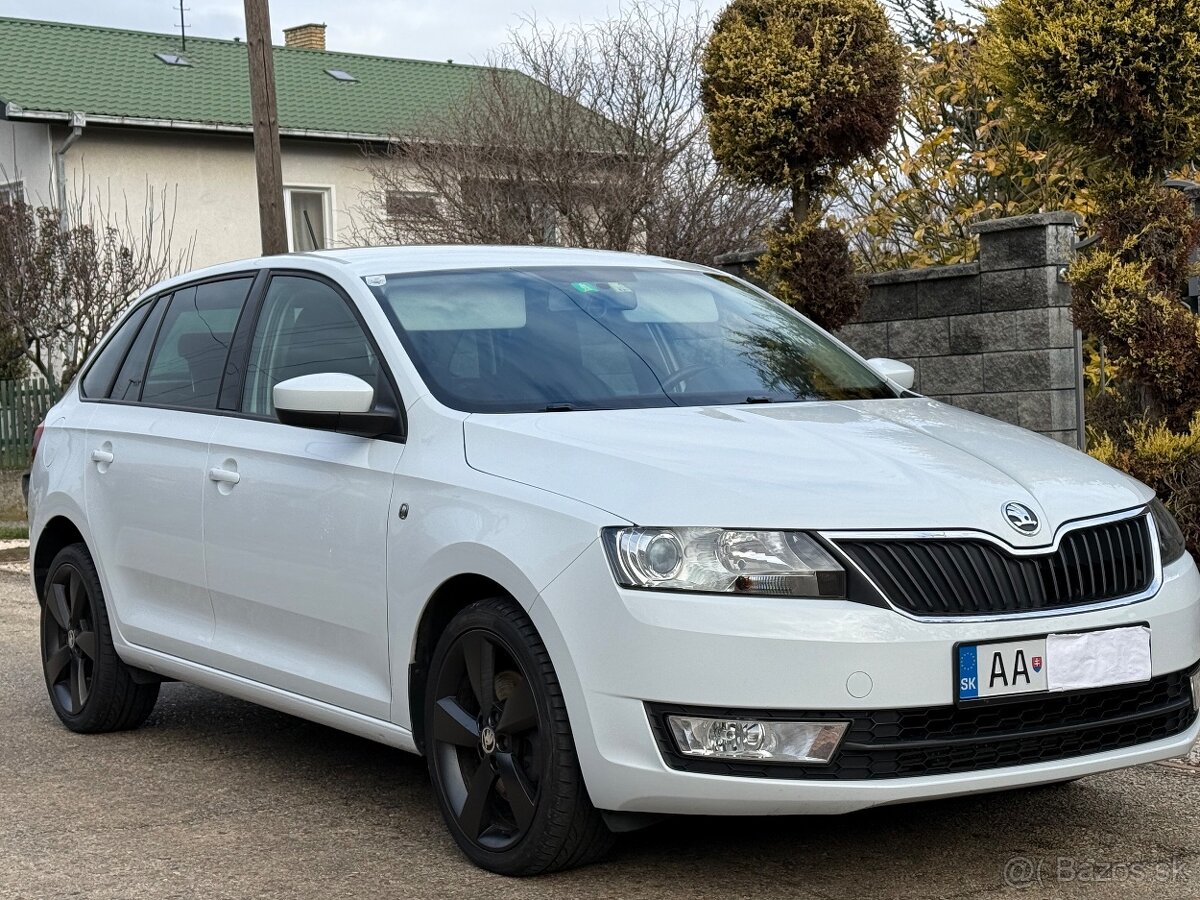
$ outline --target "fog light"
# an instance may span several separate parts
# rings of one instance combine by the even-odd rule
[[[667,721],[680,752],[685,756],[710,758],[802,763],[829,763],[848,726],[849,722],[794,722],[742,719],[723,719],[668,715]]]
[[[1200,666],[1191,674],[1191,680],[1192,698],[1193,706],[1196,711],[1200,712]]]

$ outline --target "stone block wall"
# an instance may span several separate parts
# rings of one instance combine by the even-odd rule
[[[916,390],[931,397],[1034,430],[1078,447],[1081,437],[1081,351],[1069,313],[1070,289],[1060,275],[1071,259],[1076,235],[1074,216],[1066,213],[1047,213],[985,222],[974,227],[980,243],[977,263],[881,273],[868,277],[870,296],[858,321],[846,327],[839,335],[864,356],[887,356],[905,361],[917,370]]]

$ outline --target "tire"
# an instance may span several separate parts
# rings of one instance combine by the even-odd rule
[[[490,598],[467,607],[452,620],[438,642],[431,663],[425,698],[425,754],[437,802],[454,840],[468,858],[478,866],[502,875],[527,876],[585,865],[603,857],[614,838],[591,803],[584,784],[558,680],[546,650],[531,621],[520,608],[507,598]]]
[[[108,615],[97,570],[84,544],[78,542],[61,550],[51,563],[46,580],[41,615],[40,642],[44,676],[53,709],[67,728],[78,733],[102,733],[136,728],[146,720],[155,705],[161,685],[138,683],[133,676],[133,670],[120,660],[113,645]]]

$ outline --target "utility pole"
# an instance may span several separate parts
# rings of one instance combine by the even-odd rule
[[[283,200],[281,155],[268,0],[244,0],[253,124],[253,133],[263,255],[279,254],[288,252]]]

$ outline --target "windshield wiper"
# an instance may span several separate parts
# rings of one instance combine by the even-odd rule
[[[575,411],[579,408],[574,405],[575,404],[563,402],[564,403],[553,403],[548,405],[543,408],[543,412],[562,412]]]
[[[745,401],[748,404],[766,404],[774,402],[773,398],[765,395],[748,396]]]

